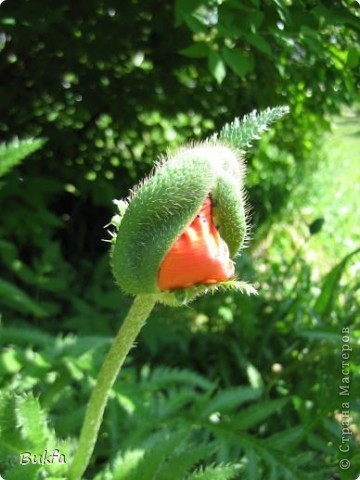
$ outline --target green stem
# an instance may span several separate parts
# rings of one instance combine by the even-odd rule
[[[82,428],[77,451],[69,470],[68,476],[69,480],[81,480],[87,467],[94,449],[109,394],[114,383],[128,353],[141,329],[144,325],[156,301],[156,297],[152,295],[142,295],[136,297],[106,357],[99,374],[96,385],[93,391],[88,404]]]

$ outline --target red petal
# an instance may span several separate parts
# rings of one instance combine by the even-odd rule
[[[212,220],[212,208],[211,199],[207,198],[199,212],[191,223],[179,237],[173,245],[163,261],[159,272],[158,283],[160,290],[168,290],[188,287],[197,284],[209,284],[216,283],[228,280],[234,277],[234,265],[229,255],[229,251],[226,243],[221,237]]]

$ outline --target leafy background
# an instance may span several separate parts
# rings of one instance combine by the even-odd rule
[[[0,475],[7,479],[66,478],[66,464],[19,466],[19,452],[30,451],[37,454],[59,448],[69,461],[74,450],[85,408],[102,359],[131,302],[116,289],[109,267],[106,226],[114,211],[112,199],[125,197],[133,184],[150,170],[155,159],[185,142],[204,139],[234,117],[280,104],[289,104],[291,113],[247,153],[247,188],[253,228],[248,247],[236,261],[242,279],[255,283],[259,290],[258,298],[226,293],[199,299],[187,308],[175,309],[156,307],[115,386],[87,478],[99,480],[256,479],[352,479],[360,473],[359,442],[359,262],[358,198],[360,137],[359,94],[359,55],[360,9],[357,1],[225,0],[121,1],[109,0],[49,4],[38,0],[17,2],[6,0],[0,7],[0,46],[1,50],[0,129],[0,295],[1,333],[0,380]],[[351,330],[350,397],[340,397],[342,328]],[[343,398],[351,404],[350,452],[340,453]],[[350,470],[340,470],[339,461],[345,457],[351,461]]]

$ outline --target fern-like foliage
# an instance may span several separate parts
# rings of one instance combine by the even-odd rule
[[[147,438],[140,449],[130,450],[116,457],[111,467],[107,467],[104,471],[97,475],[95,480],[105,480],[109,479],[116,480],[184,480],[189,474],[194,467],[204,460],[216,450],[216,444],[210,442],[197,445],[193,444],[189,441],[189,431],[181,430],[175,433],[163,432],[154,434]]]
[[[222,140],[232,145],[236,148],[242,150],[246,150],[251,147],[253,141],[260,139],[263,133],[268,130],[270,125],[276,120],[289,113],[289,107],[285,106],[277,106],[279,107],[269,108],[259,113],[255,110],[241,119],[237,118],[232,122],[224,126],[220,132],[210,137],[210,141]]]
[[[288,396],[269,398],[264,388],[244,385],[226,387],[191,369],[162,367],[150,368],[146,364],[140,372],[128,366],[117,381],[104,420],[104,435],[99,438],[94,460],[87,473],[86,479],[99,480],[247,480],[267,478],[281,480],[314,480],[331,477],[331,467],[323,460],[332,455],[330,447],[319,437],[320,420],[315,424],[284,427],[281,421],[291,407]],[[23,330],[20,336],[12,327],[4,328],[0,332],[0,344],[7,344],[0,352],[0,378],[4,393],[0,395],[0,474],[7,480],[28,479],[66,480],[67,471],[64,464],[40,465],[19,465],[19,453],[29,451],[40,455],[46,448],[50,452],[57,448],[65,454],[68,466],[75,448],[68,440],[59,440],[58,435],[74,436],[89,389],[79,390],[79,399],[73,395],[71,388],[87,377],[95,377],[102,351],[110,341],[108,337],[91,337],[79,338],[75,336],[53,337],[34,330]],[[335,423],[331,423],[325,434],[336,444],[339,440]]]
[[[0,395],[0,423],[1,427],[0,444],[0,472],[6,480],[16,480],[26,478],[30,480],[39,479],[39,475],[44,475],[48,478],[64,478],[66,473],[66,463],[55,463],[46,465],[27,463],[29,464],[20,464],[20,454],[27,452],[39,456],[43,454],[45,449],[50,454],[56,449],[65,455],[65,459],[70,457],[71,442],[57,439],[54,432],[49,426],[49,421],[46,413],[40,405],[39,400],[31,394],[17,396],[1,390]]]
[[[153,370],[149,378],[144,378],[144,383],[148,390],[158,391],[160,389],[172,387],[176,385],[186,385],[186,386],[204,390],[211,390],[215,389],[216,384],[210,381],[203,376],[193,371],[184,369],[164,367],[158,367]]]
[[[210,466],[204,469],[202,468],[198,470],[189,476],[187,480],[229,480],[233,479],[238,475],[239,471],[239,466],[237,465],[228,464],[225,465]]]
[[[16,139],[8,144],[0,144],[0,178],[7,173],[13,168],[19,164],[28,156],[37,150],[41,148],[45,141],[41,139],[26,139],[22,140]]]
[[[29,312],[37,316],[44,316],[45,311],[38,302],[34,300],[22,290],[16,286],[9,282],[0,278],[0,298],[6,305],[10,305],[12,308],[21,312]]]

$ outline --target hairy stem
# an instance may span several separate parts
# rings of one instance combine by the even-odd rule
[[[144,325],[156,301],[155,295],[142,295],[136,297],[106,357],[99,374],[96,385],[93,391],[88,404],[82,428],[77,451],[70,467],[68,476],[69,480],[81,480],[87,467],[94,449],[109,394],[126,357],[141,329]]]

